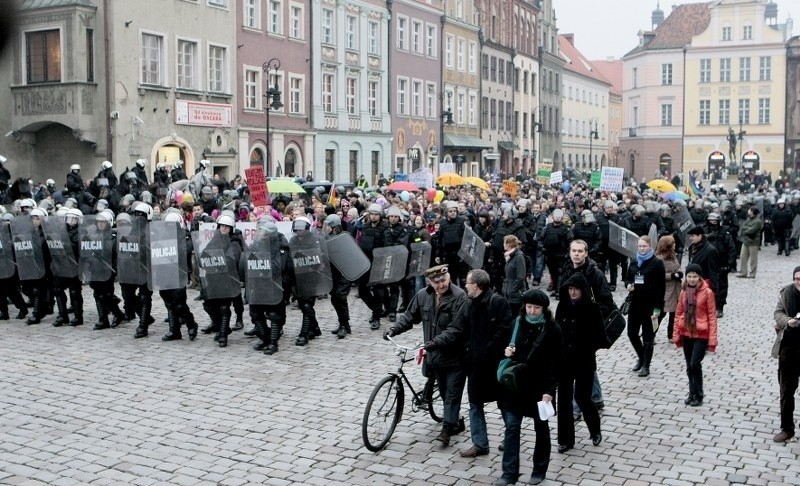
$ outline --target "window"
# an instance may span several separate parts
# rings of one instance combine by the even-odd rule
[[[473,41],[469,42],[468,66],[468,70],[470,74],[477,74],[477,43]]]
[[[163,55],[164,39],[162,36],[150,34],[142,34],[141,57],[141,81],[143,84],[156,85],[162,85],[164,81],[163,78]]]
[[[357,78],[351,77],[346,78],[346,110],[349,115],[356,115],[357,84]]]
[[[730,82],[731,60],[730,58],[720,58],[720,82]]]
[[[465,122],[466,98],[464,93],[458,93],[457,96],[456,122],[462,126]]]
[[[739,81],[750,81],[750,71],[751,65],[749,57],[742,57],[739,61],[740,72],[739,73]]]
[[[719,99],[719,125],[730,125],[730,99]]]
[[[638,68],[633,67],[635,68],[632,68],[632,86],[634,89],[638,87]]]
[[[407,115],[407,91],[408,81],[405,79],[398,79],[397,84],[397,111],[398,115]]]
[[[417,21],[413,21],[412,25],[411,48],[413,52],[421,54],[423,52],[422,37],[422,23]]]
[[[406,40],[407,32],[407,27],[408,19],[403,17],[398,17],[397,28],[397,45],[398,49],[405,50],[407,49],[407,38]]]
[[[661,104],[661,126],[672,126],[672,117],[673,109],[672,104]]]
[[[492,99],[490,103],[490,129],[496,130],[497,126],[497,100]]]
[[[761,56],[759,60],[759,81],[767,81],[771,80],[771,56]]]
[[[505,84],[505,62],[499,58],[498,63],[498,78],[497,80],[499,84]]]
[[[463,4],[463,0],[456,0],[455,10],[456,14],[456,18],[461,19],[463,19],[464,13]]]
[[[198,89],[196,72],[197,60],[197,43],[179,39],[177,42],[177,88],[186,89]]]
[[[322,26],[321,39],[322,43],[327,44],[333,44],[334,40],[334,14],[333,10],[327,9],[322,9]]]
[[[699,125],[710,125],[710,100],[700,100],[699,105]]]
[[[411,96],[412,94],[411,103],[411,113],[413,117],[422,117],[422,85],[423,85],[421,81],[414,80],[411,85],[412,89]]]
[[[500,131],[504,131],[505,115],[505,103],[501,100],[498,101],[497,129]]]
[[[700,83],[711,83],[711,59],[700,59]]]
[[[208,5],[225,8],[227,8],[228,4],[228,0],[208,0]]]
[[[523,93],[527,94],[528,92],[528,72],[527,70],[523,72],[523,84],[522,82],[523,88]]]
[[[322,108],[325,113],[333,113],[334,111],[333,97],[334,83],[334,74],[327,73],[322,75]]]
[[[469,118],[468,122],[470,126],[475,126],[477,121],[476,118],[476,112],[477,96],[474,94],[470,94],[469,99],[468,114]]]
[[[304,37],[303,26],[303,11],[302,7],[292,5],[290,9],[290,28],[289,37],[296,39],[301,39]]]
[[[357,43],[358,21],[357,17],[351,15],[347,15],[345,21],[345,45],[346,49],[354,50],[358,48]]]
[[[452,69],[453,67],[453,50],[454,38],[452,35],[448,34],[445,41],[445,61],[446,67]]]
[[[258,7],[260,2],[257,0],[244,0],[244,10],[243,14],[244,16],[243,22],[246,27],[257,29],[259,26],[259,22]]]
[[[750,25],[744,25],[743,28],[743,40],[751,40],[752,38],[752,26]]]
[[[427,83],[426,96],[425,106],[427,118],[436,118],[436,83]]]
[[[281,10],[281,0],[269,0],[269,27],[268,32],[275,34],[282,34]]]
[[[506,123],[505,121],[506,130],[512,130],[513,126],[513,116],[512,105],[510,101],[506,102],[506,113],[505,117]]]
[[[739,113],[739,121],[738,119],[740,125],[746,125],[750,123],[750,99],[740,99],[738,103]]]
[[[457,69],[462,72],[465,68],[465,40],[460,38],[459,38],[457,42]]]
[[[303,81],[301,78],[290,78],[289,108],[290,114],[301,114],[304,112],[302,103]]]
[[[209,91],[219,93],[225,92],[226,88],[226,50],[224,47],[211,45],[209,48],[209,59],[208,63],[209,73]]]
[[[758,103],[758,124],[770,124],[770,98],[759,98]]]
[[[88,82],[94,82],[94,29],[86,29],[86,54],[87,70],[86,74]]]
[[[488,54],[483,54],[482,57],[482,79],[484,80],[488,80],[489,76],[489,58]]]
[[[729,26],[723,26],[722,29],[722,40],[725,41],[730,41],[731,39],[731,27]]]
[[[670,62],[670,64],[662,64],[661,83],[663,85],[672,85],[673,77],[673,66]]]
[[[487,97],[482,97],[481,110],[481,127],[487,130],[488,126],[488,115],[489,103]]]
[[[491,81],[496,82],[497,80],[497,58],[493,56],[491,58]]]
[[[512,61],[506,61],[506,84],[510,86],[513,85],[514,77],[513,75],[515,71]],[[556,83],[556,92],[558,93],[559,90],[558,83]],[[556,79],[558,79],[558,75],[556,73]]]
[[[379,54],[379,45],[380,27],[378,23],[374,21],[370,21],[368,25],[368,52],[375,55]]]
[[[426,56],[434,58],[438,57],[437,55],[437,29],[435,25],[427,24],[426,45]]]
[[[368,107],[370,116],[374,117],[378,116],[378,89],[379,85],[378,81],[372,80],[368,82]]]
[[[258,103],[259,94],[258,83],[259,71],[247,69],[244,76],[244,108],[254,110],[259,108]]]

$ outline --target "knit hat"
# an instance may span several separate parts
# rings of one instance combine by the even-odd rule
[[[692,263],[694,264],[690,264],[686,267],[685,274],[687,275],[690,273],[694,273],[698,274],[701,278],[703,277],[703,273],[702,268],[700,265],[696,264]]]
[[[528,304],[537,305],[545,308],[549,307],[550,300],[546,293],[541,290],[537,289],[531,289],[522,294],[522,300],[524,304]]]
[[[689,235],[704,235],[706,234],[704,228],[701,226],[695,226],[686,232]]]
[[[792,276],[794,279],[794,275],[800,272],[800,266],[796,266],[793,271]]]

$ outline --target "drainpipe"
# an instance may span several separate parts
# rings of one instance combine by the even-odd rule
[[[685,113],[686,109],[686,59],[688,46],[684,46],[682,50],[683,54],[683,75],[682,98],[682,112],[681,135],[681,162],[680,171],[682,178],[686,175],[684,173],[685,167],[684,159],[685,145],[685,121],[686,117]],[[688,179],[682,179],[682,183],[685,185]]]
[[[111,113],[111,88],[110,61],[109,12],[109,0],[104,0],[103,5],[104,12],[103,15],[104,31],[103,35],[104,45],[104,64],[105,86],[105,105],[106,107],[104,120],[106,124],[106,160],[114,162],[112,154],[112,147],[113,139],[111,131],[111,123],[109,114]]]

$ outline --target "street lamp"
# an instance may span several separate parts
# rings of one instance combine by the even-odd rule
[[[264,96],[266,99],[265,107],[266,121],[265,141],[266,145],[266,155],[264,171],[265,175],[269,175],[269,166],[271,161],[270,156],[270,110],[278,110],[284,106],[281,100],[281,92],[278,83],[278,70],[281,64],[277,58],[273,58],[264,63],[262,67],[263,71],[266,75],[267,85],[269,85],[269,73],[272,69],[275,74],[275,81],[274,86],[270,86],[266,91]]]
[[[441,135],[440,137],[441,147],[439,151],[439,160],[440,164],[444,157],[444,125],[450,126],[454,124],[453,118],[453,114],[451,106],[452,91],[446,91],[447,97],[447,108],[448,109],[444,110],[444,92],[440,97],[442,100],[442,111],[440,115],[441,124],[440,125]]]
[[[590,120],[589,124],[590,130],[589,136],[590,146],[589,168],[590,170],[594,168],[593,165],[592,152],[593,154],[593,140],[598,140],[599,138],[597,128],[597,120],[594,121],[594,129],[591,129],[591,125],[592,121]]]

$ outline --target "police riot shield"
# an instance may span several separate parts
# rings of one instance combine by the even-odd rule
[[[650,228],[648,233],[649,239],[650,237],[652,248],[656,248],[658,240],[658,232],[657,227],[654,223],[649,226],[651,227]]]
[[[609,247],[622,255],[632,259],[636,259],[638,236],[633,232],[620,226],[613,221],[609,221]]]
[[[341,233],[327,239],[327,249],[330,261],[342,274],[344,278],[350,281],[356,281],[365,273],[370,270],[370,261],[349,233]]]
[[[223,299],[236,297],[241,291],[241,283],[239,279],[238,263],[231,254],[231,242],[229,236],[216,232],[210,241],[203,241],[203,237],[198,232],[193,232],[192,237],[200,276],[207,299]]]
[[[424,275],[428,268],[429,268],[432,254],[432,248],[429,242],[420,242],[410,244],[410,252],[407,275],[409,277],[415,277]]]
[[[41,238],[34,234],[34,230],[31,216],[26,215],[19,215],[11,222],[11,229],[14,251],[19,279],[24,281],[29,280],[36,280],[45,277],[45,271],[44,260],[41,243]]]
[[[51,257],[50,267],[54,276],[62,278],[73,278],[78,276],[78,260],[73,247],[67,229],[66,224],[61,218],[51,217],[46,222],[44,228],[45,236]]]
[[[482,268],[484,263],[485,243],[471,228],[467,226],[464,231],[461,246],[457,253],[458,256],[473,269]]]
[[[389,284],[397,282],[401,280],[405,277],[408,264],[408,249],[404,246],[397,245],[387,247],[377,248],[373,250],[373,258],[371,271],[369,280],[369,284]]]
[[[114,244],[110,224],[100,217],[93,216],[84,216],[80,231],[80,247],[79,270],[81,280],[85,282],[106,281],[112,277],[113,273],[112,259],[113,245]]]
[[[270,240],[262,237],[262,233],[258,231],[256,240],[243,255],[245,266],[245,280],[248,303],[252,305],[277,305],[282,301],[284,291],[282,281],[281,269],[277,267],[278,263],[272,259]]]
[[[796,215],[793,219],[792,226],[791,238],[796,240],[800,235],[800,215]]]
[[[150,290],[154,291],[186,288],[187,283],[188,267],[187,259],[185,230],[176,222],[154,221],[148,224],[150,263],[148,286]]]
[[[295,295],[299,298],[308,298],[326,294],[332,290],[333,285],[326,242],[321,236],[307,231],[301,235],[295,235],[291,238],[289,243],[292,263],[294,268],[296,282],[295,287]]]
[[[148,283],[149,271],[149,235],[146,221],[141,218],[133,218],[131,226],[118,227],[116,242],[117,248],[117,260],[116,258],[118,280],[121,284],[144,285]]]
[[[674,212],[672,217],[675,228],[671,228],[677,235],[680,239],[682,243],[686,244],[688,231],[695,226],[694,222],[687,209],[681,209],[680,211]]]
[[[12,238],[9,225],[0,222],[0,279],[4,279],[12,277],[15,271],[15,265]]]

